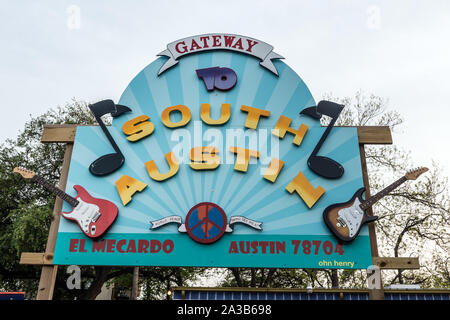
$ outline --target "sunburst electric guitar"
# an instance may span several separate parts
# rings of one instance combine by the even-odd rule
[[[37,175],[32,171],[15,167],[12,172],[21,174],[24,178],[29,179],[40,184],[47,189],[65,201],[66,201],[74,208],[69,212],[62,212],[61,215],[65,218],[76,222],[84,234],[91,238],[97,238],[103,235],[115,220],[118,214],[118,209],[115,204],[107,200],[94,198],[80,185],[75,185],[74,188],[78,193],[75,199],[60,189],[51,184],[43,178]]]
[[[349,242],[355,239],[359,233],[363,224],[377,220],[378,216],[369,216],[365,211],[379,200],[408,180],[416,180],[422,173],[427,172],[429,168],[421,167],[409,171],[402,177],[370,198],[366,200],[362,198],[365,188],[360,188],[349,201],[328,206],[323,213],[323,217],[326,224],[330,230],[336,237],[345,242]]]

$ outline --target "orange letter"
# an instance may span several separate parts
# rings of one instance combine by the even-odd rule
[[[320,185],[315,190],[314,188],[303,174],[304,173],[300,172],[289,184],[286,188],[287,191],[292,194],[295,190],[305,202],[310,209],[318,200],[322,196],[325,191]]]
[[[270,111],[265,110],[248,106],[242,105],[240,110],[248,113],[245,124],[246,129],[247,128],[256,129],[259,121],[260,116],[269,117],[270,115]]]
[[[274,183],[284,165],[284,161],[280,160],[276,158],[273,158],[270,163],[263,177],[268,180]]]
[[[210,104],[201,104],[201,118],[206,124],[213,125],[221,125],[225,123],[229,120],[231,112],[230,111],[230,104],[222,104],[221,111],[221,115],[219,119],[215,120],[211,119],[210,114]]]
[[[211,146],[207,146],[205,147],[201,146],[199,147],[195,147],[191,149],[190,154],[190,158],[192,162],[190,163],[190,167],[195,170],[207,170],[216,169],[220,164],[220,158],[216,155],[218,152],[218,148]]]
[[[154,125],[148,121],[149,117],[145,115],[142,115],[128,121],[123,124],[122,129],[123,133],[127,135],[127,140],[134,142],[139,140],[153,133],[154,129]]]
[[[233,146],[231,146],[229,150],[233,153],[237,154],[234,170],[243,172],[247,172],[248,165],[249,163],[250,157],[254,157],[259,158],[260,154],[258,151],[241,148]]]
[[[116,187],[119,193],[119,195],[121,199],[124,206],[126,206],[132,199],[133,194],[137,192],[137,191],[141,192],[147,185],[147,184],[126,175],[123,175],[120,179],[115,182]]]
[[[298,130],[296,130],[290,127],[290,125],[292,121],[291,119],[282,115],[281,115],[275,127],[272,131],[272,134],[279,137],[280,138],[284,138],[284,137],[287,131],[288,132],[295,135],[294,141],[292,142],[298,146],[300,145],[305,135],[308,128],[308,126],[303,124],[301,124]]]
[[[190,109],[183,105],[175,105],[177,106],[166,107],[168,108],[164,109],[161,115],[161,119],[163,123],[166,127],[173,128],[180,127],[184,126],[188,124],[191,118],[191,114]],[[178,122],[175,123],[170,120],[170,113],[173,111],[177,111],[181,112],[182,119]]]
[[[178,172],[179,168],[179,164],[174,153],[170,152],[166,154],[165,153],[165,157],[167,162],[169,166],[169,170],[166,174],[161,174],[157,168],[154,160],[151,160],[145,163],[146,168],[149,175],[153,180],[159,181],[163,181],[170,178],[176,174]]]

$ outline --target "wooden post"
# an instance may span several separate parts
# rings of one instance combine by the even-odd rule
[[[139,266],[138,268],[137,266],[133,268],[133,278],[132,283],[131,300],[137,300],[138,290],[139,272]]]
[[[370,188],[367,168],[365,152],[364,145],[360,143],[359,149],[360,147],[361,165],[362,167],[363,181],[365,189],[365,197],[367,200],[370,196]],[[379,257],[377,243],[375,225],[372,221],[372,223],[368,223],[371,252],[372,252],[373,265],[375,265],[374,258]],[[369,289],[369,296],[371,300],[384,300],[384,295],[383,284],[381,276],[381,270],[379,274],[380,276],[379,282],[380,284],[380,288]],[[373,212],[371,206],[367,211],[368,215],[373,216]]]
[[[54,287],[56,279],[58,265],[43,265],[36,299],[39,300],[51,300],[53,296]],[[60,214],[62,210],[63,200],[58,197],[55,202],[52,220],[49,231],[49,234],[46,246],[46,253],[54,254],[56,241],[60,218]],[[64,190],[66,186],[69,168],[73,147],[73,143],[67,143],[66,147],[59,183],[59,187]]]

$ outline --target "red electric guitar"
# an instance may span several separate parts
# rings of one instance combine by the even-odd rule
[[[40,184],[53,193],[70,204],[73,208],[71,212],[63,212],[61,213],[64,218],[77,222],[80,228],[86,236],[94,239],[103,235],[115,220],[118,214],[118,209],[116,205],[110,201],[91,197],[85,189],[79,185],[75,185],[74,188],[78,193],[75,199],[60,189],[52,185],[44,179],[33,172],[25,169],[16,167],[13,172],[21,174],[24,178],[29,179]]]

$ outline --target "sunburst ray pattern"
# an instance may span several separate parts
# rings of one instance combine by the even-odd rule
[[[167,58],[159,58],[142,70],[129,84],[118,103],[129,107],[132,111],[115,118],[108,129],[125,156],[125,163],[119,170],[105,177],[97,177],[90,174],[88,167],[96,158],[114,151],[99,127],[78,127],[74,147],[66,191],[75,196],[73,185],[82,184],[94,197],[110,199],[119,207],[119,216],[109,232],[113,234],[128,233],[155,233],[162,234],[179,233],[173,225],[149,231],[150,221],[174,215],[185,218],[190,209],[200,202],[212,202],[223,208],[228,218],[239,215],[262,222],[263,233],[244,227],[237,228],[231,236],[260,234],[267,235],[330,235],[322,219],[322,211],[330,204],[346,200],[359,188],[363,186],[358,140],[355,128],[333,128],[320,151],[320,155],[327,156],[342,164],[346,172],[340,179],[330,180],[316,175],[307,167],[307,159],[325,130],[318,121],[298,114],[303,109],[316,104],[309,90],[299,76],[286,64],[278,59],[273,61],[280,75],[278,77],[260,66],[258,58],[221,50],[188,55],[182,58],[176,66],[157,76],[158,71]],[[169,170],[164,156],[183,142],[192,147],[213,145],[218,148],[221,163],[217,169],[207,171],[194,170],[189,167],[189,150],[185,150],[176,175],[162,182],[153,181],[148,174],[145,165],[147,161],[154,160],[161,174]],[[197,77],[196,70],[215,66],[231,68],[237,73],[237,85],[230,91],[207,91],[202,80]],[[301,170],[313,187],[322,186],[326,192],[310,209],[298,194],[287,192],[286,187]],[[148,115],[155,128],[151,135],[135,142],[128,142],[121,128],[123,123],[140,115]],[[234,170],[235,155],[230,153],[229,147],[233,145],[250,147],[249,136],[257,134],[256,149],[261,152],[260,159],[252,159],[246,173]],[[161,114],[166,107],[185,104],[191,111],[191,120],[185,127],[174,129],[165,127],[161,120]],[[293,135],[288,132],[282,140],[271,134],[281,114],[292,119],[291,128],[297,128],[303,123],[309,127],[300,147],[292,143]],[[123,206],[114,183],[125,174],[148,184],[145,189],[133,195],[131,202]],[[221,105],[227,103],[231,105],[231,117],[225,125],[211,126],[201,122],[200,107],[202,103],[210,103],[212,119],[220,116]],[[249,106],[270,111],[270,117],[261,117],[256,131],[243,127],[248,113],[240,110],[242,105]],[[282,160],[286,163],[274,183],[263,179],[264,172],[273,156]],[[59,232],[77,232],[77,226],[62,219],[59,228]],[[226,139],[232,130],[241,130],[242,134],[233,141]],[[70,206],[64,203],[64,210],[70,211]],[[368,235],[365,226],[360,235]],[[178,121],[174,113],[172,121]]]

